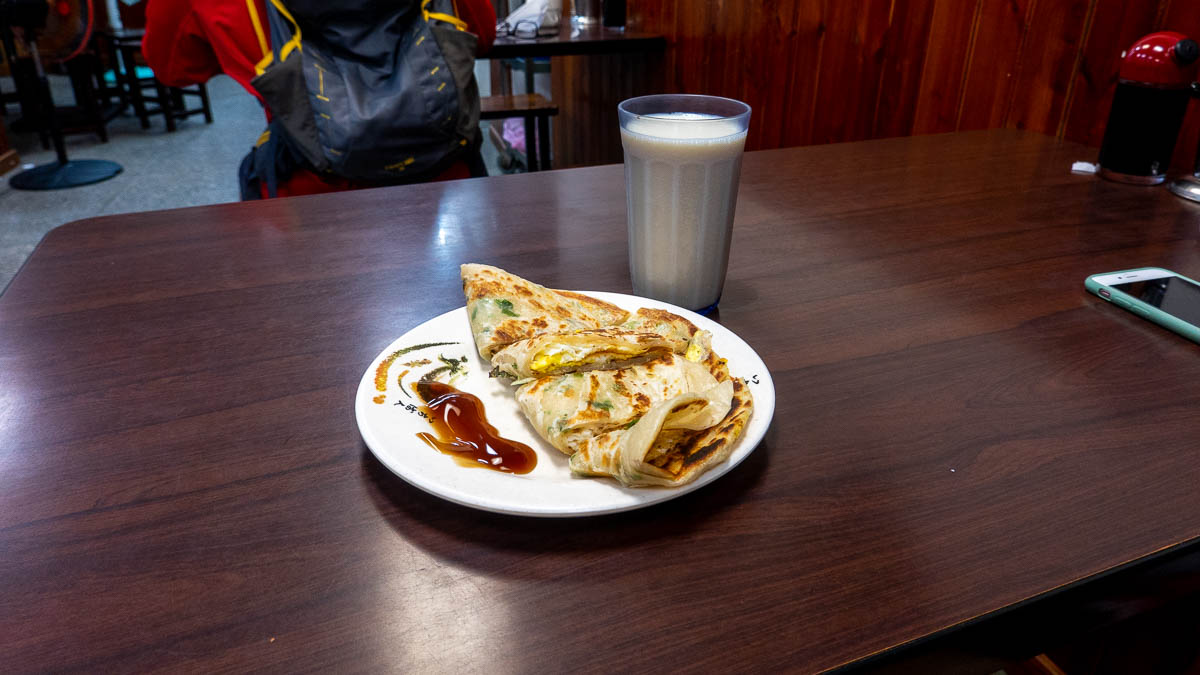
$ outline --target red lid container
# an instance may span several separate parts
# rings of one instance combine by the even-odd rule
[[[1119,79],[1124,82],[1136,83],[1154,87],[1171,88],[1186,88],[1196,79],[1197,63],[1200,58],[1200,49],[1196,42],[1179,33],[1167,31],[1150,34],[1142,38],[1122,54],[1122,62],[1119,71]]]

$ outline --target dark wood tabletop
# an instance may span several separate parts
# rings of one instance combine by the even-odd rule
[[[599,54],[644,51],[663,49],[666,43],[663,35],[637,31],[606,28],[600,25],[580,26],[564,19],[558,35],[525,39],[507,35],[498,35],[491,49],[484,57],[491,59]]]
[[[1153,264],[1200,277],[1200,208],[1155,188],[1131,187],[1068,172],[1072,160],[1093,159],[1096,151],[1030,133],[994,131],[758,152],[745,157],[728,280],[717,319],[752,345],[772,371],[779,403],[767,437],[743,464],[710,485],[664,504],[611,516],[555,520],[502,516],[451,504],[408,485],[379,463],[361,441],[352,406],[358,381],[373,358],[405,330],[462,304],[458,265],[488,262],[554,287],[629,292],[622,167],[612,166],[87,219],[49,233],[0,298],[0,659],[8,671],[283,670],[427,672],[728,672],[815,671],[853,664],[881,668],[974,634],[973,653],[953,662],[955,672],[993,672],[993,659],[1032,656],[1042,645],[1005,634],[1005,618],[1058,611],[1054,603],[1192,550],[1200,529],[1200,347],[1085,293],[1087,274]]]

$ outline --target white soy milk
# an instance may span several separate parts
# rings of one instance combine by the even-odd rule
[[[693,113],[672,113],[630,119],[621,130],[625,156],[631,275],[635,293],[669,302],[690,309],[702,309],[718,302],[725,278],[746,131],[734,120]]]

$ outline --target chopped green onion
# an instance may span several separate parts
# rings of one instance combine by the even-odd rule
[[[500,309],[502,314],[513,317],[517,317],[520,315],[513,311],[513,306],[512,302],[506,299],[496,299],[495,302]]]

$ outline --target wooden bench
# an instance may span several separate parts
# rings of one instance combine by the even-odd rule
[[[525,127],[527,167],[530,172],[551,169],[549,118],[559,112],[557,106],[540,94],[534,94],[500,95],[481,97],[481,120],[492,120],[513,117],[523,117]],[[536,143],[534,129],[535,120],[537,124]]]

